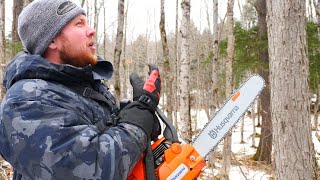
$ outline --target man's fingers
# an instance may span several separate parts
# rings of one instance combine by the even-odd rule
[[[150,75],[153,70],[155,70],[159,72],[159,70],[157,66],[153,64],[148,64],[149,70],[148,74]]]
[[[131,73],[129,78],[130,80],[131,85],[133,86],[135,84],[142,84],[143,86],[144,83],[142,79],[141,79],[137,73],[133,72],[134,73]]]

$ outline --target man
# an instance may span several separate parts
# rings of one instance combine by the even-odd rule
[[[18,31],[22,42],[27,51],[19,53],[7,67],[3,83],[8,91],[1,104],[0,111],[0,153],[14,168],[14,179],[28,180],[41,179],[125,179],[145,150],[150,139],[156,138],[160,131],[159,122],[155,115],[155,109],[159,102],[161,84],[158,69],[150,64],[150,75],[145,84],[135,73],[129,78],[133,87],[134,100],[119,112],[113,97],[101,81],[112,77],[113,67],[109,62],[101,60],[95,53],[94,40],[95,30],[89,26],[83,9],[70,1],[64,0],[35,0],[24,9],[19,16]]]

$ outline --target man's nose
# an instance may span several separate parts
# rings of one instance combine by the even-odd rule
[[[96,34],[96,30],[93,28],[89,27],[89,28],[86,33],[87,33],[87,35],[88,37],[93,36]]]

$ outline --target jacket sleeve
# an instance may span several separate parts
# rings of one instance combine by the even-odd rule
[[[100,132],[91,122],[85,114],[80,114],[77,105],[69,102],[54,93],[43,91],[29,85],[27,90],[22,86],[17,86],[10,88],[1,106],[0,137],[0,151],[3,155],[19,173],[31,179],[125,179],[136,163],[140,158],[142,153],[146,146],[147,141],[144,132],[139,128],[129,124],[123,123]],[[26,93],[36,95],[34,96],[25,96]]]

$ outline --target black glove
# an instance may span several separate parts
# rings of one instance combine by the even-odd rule
[[[124,122],[136,125],[144,130],[149,138],[152,140],[156,139],[161,132],[161,127],[158,119],[155,113],[156,108],[159,103],[160,97],[161,86],[161,82],[158,68],[153,65],[149,65],[149,77],[145,83],[135,72],[130,75],[130,82],[133,88],[133,99],[134,101],[129,104],[121,111],[119,115],[120,119],[119,122]]]
[[[142,82],[144,81],[139,77],[137,73],[132,73],[130,76],[130,82],[133,88],[133,100],[136,101],[140,101],[145,103],[155,110],[155,109],[159,103],[160,97],[161,85],[161,81],[159,72],[158,68],[154,65],[149,65],[149,76],[146,82]]]

